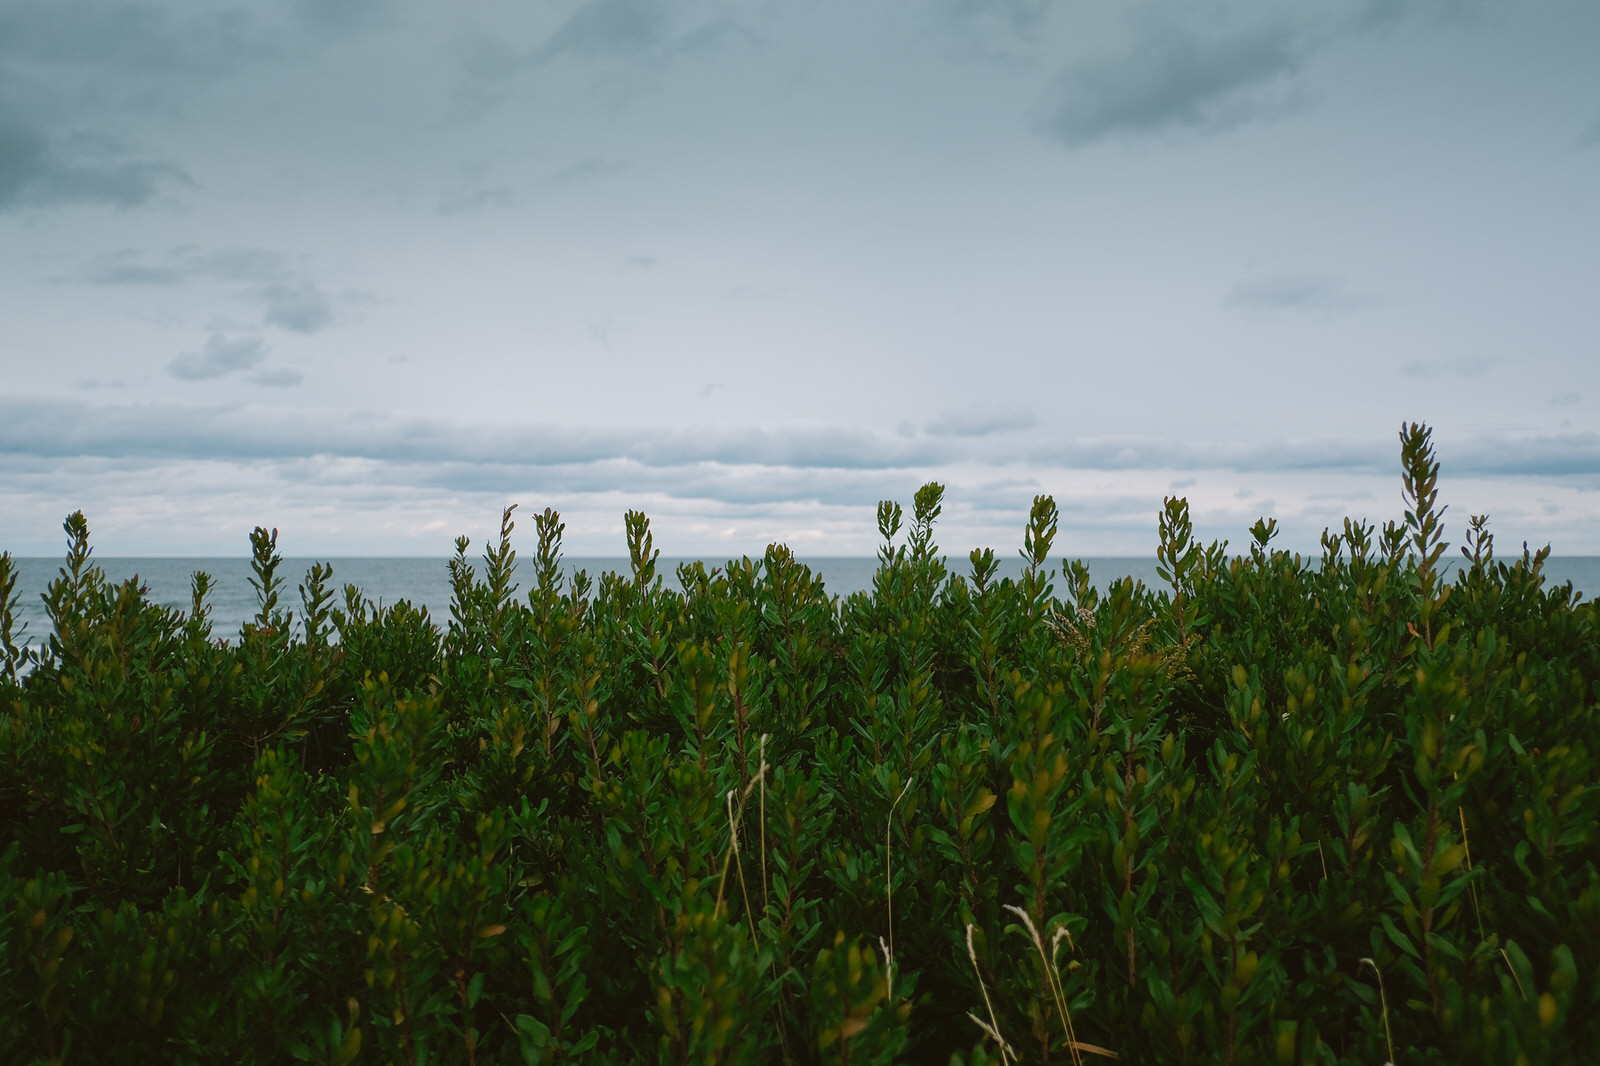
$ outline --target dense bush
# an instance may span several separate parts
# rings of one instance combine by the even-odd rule
[[[405,602],[380,610],[319,565],[299,588],[298,619],[285,608],[274,533],[251,538],[261,612],[228,642],[206,622],[207,576],[196,575],[190,612],[155,606],[136,584],[110,585],[90,562],[86,522],[69,518],[67,562],[45,597],[54,629],[41,651],[12,633],[13,569],[0,561],[0,1062],[985,1062],[1554,1063],[1592,1061],[1600,1036],[1600,848],[1594,743],[1600,664],[1596,607],[1542,581],[1543,552],[1501,562],[1479,517],[1449,583],[1427,430],[1403,430],[1404,522],[1325,533],[1320,560],[1277,551],[1265,520],[1242,557],[1194,542],[1185,501],[1168,500],[1159,521],[1162,591],[1122,580],[1097,593],[1081,563],[1049,569],[1057,510],[1041,496],[1024,533],[1023,575],[1000,580],[992,551],[973,552],[968,575],[950,575],[932,537],[943,489],[920,489],[903,540],[901,507],[880,505],[881,561],[871,592],[837,599],[782,546],[718,569],[680,568],[681,593],[664,588],[644,516],[627,515],[631,573],[562,579],[559,517],[539,514],[529,593],[519,598],[511,514],[476,570],[458,540],[451,617],[442,628]]]

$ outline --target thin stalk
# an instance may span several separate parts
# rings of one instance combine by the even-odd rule
[[[764,908],[768,898],[768,883],[765,835],[765,775],[768,768],[765,758],[765,747],[769,734],[761,734],[758,761],[759,776],[760,838],[760,851],[762,878],[762,895]]]
[[[1067,1038],[1070,1056],[1075,1066],[1081,1066],[1082,1060],[1071,1017],[1065,1001],[1064,993],[1049,955],[1045,949],[1042,938],[1026,911],[1009,903],[1005,908],[1020,918],[1031,938],[1041,959],[1047,985],[1055,1002],[1058,1013],[1063,1020],[1065,1034]]]
[[[1372,958],[1362,957],[1358,962],[1368,964],[1377,976],[1380,989],[1380,999],[1388,1049],[1388,1061],[1386,1066],[1394,1066],[1394,1048],[1388,1015],[1386,997],[1381,972]]]
[[[886,828],[886,880],[888,935],[888,950],[892,955],[894,930],[892,907],[892,825],[894,811],[909,789],[912,781],[908,778],[901,792],[891,805]]]
[[[1506,964],[1508,969],[1517,985],[1520,994],[1526,999],[1527,995],[1520,979],[1505,950],[1502,948],[1499,952]]]
[[[1464,808],[1458,807],[1458,813],[1463,835],[1463,845],[1469,873],[1473,870],[1464,815]],[[1480,934],[1480,942],[1484,940],[1485,936],[1475,883],[1470,883],[1469,887]]]
[[[739,795],[738,812],[734,811],[734,797],[737,790],[729,790],[726,795],[730,832],[729,848],[724,857],[713,915],[720,915],[721,906],[727,878],[730,867],[735,867],[739,878],[749,920],[751,924],[752,940],[756,939],[757,935],[742,870],[737,837],[738,826],[742,820],[742,812],[750,794],[757,784],[753,778]]]
[[[714,915],[719,917],[722,904],[722,900],[728,873],[731,866],[736,843],[734,834],[730,832],[730,844],[725,856],[719,880],[718,890],[714,907]],[[730,830],[732,829],[732,822],[731,807],[733,790],[729,790],[727,797],[730,810]]]
[[[1009,1060],[1014,1061],[1015,1057],[1006,1041],[1000,1034],[997,1019],[977,960],[973,943],[974,923],[968,923],[965,931],[966,947],[989,1014],[990,1021],[987,1025],[969,1012],[968,1016],[988,1035],[996,1042],[1001,1052],[1002,1066]]]
[[[738,828],[733,809],[733,789],[727,793],[727,806],[729,819],[731,848],[745,906],[747,919],[750,925],[753,944],[758,940],[753,914],[743,873],[737,836]]]

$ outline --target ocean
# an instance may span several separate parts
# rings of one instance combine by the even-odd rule
[[[213,588],[207,599],[216,636],[232,636],[258,609],[248,558],[95,558],[91,559],[113,583],[137,577],[155,601],[185,610],[190,607],[190,575],[202,569],[213,578]],[[335,605],[343,604],[343,586],[354,583],[368,599],[384,606],[403,599],[427,610],[437,625],[448,622],[451,593],[445,558],[330,558]],[[62,567],[59,558],[17,557],[17,620],[28,643],[40,643],[50,629],[41,596]],[[829,594],[843,596],[869,588],[878,562],[872,557],[815,557],[799,559],[820,575]],[[1548,584],[1571,582],[1586,599],[1600,595],[1600,556],[1570,556],[1549,558],[1545,568]],[[1103,588],[1110,582],[1131,575],[1151,587],[1161,584],[1154,557],[1102,557],[1085,559],[1096,587]],[[285,580],[282,605],[298,611],[300,601],[297,588],[315,559],[285,559],[278,572]],[[627,558],[568,558],[564,562],[568,574],[582,569],[595,578],[605,571],[629,572]],[[678,588],[677,565],[694,560],[661,557],[656,569],[668,587]],[[1001,558],[1000,576],[1016,576],[1022,572],[1021,560]],[[965,557],[950,557],[946,562],[954,574],[971,573]],[[528,569],[521,559],[519,593],[526,595]],[[727,561],[706,559],[706,567],[724,566]],[[1059,593],[1059,563],[1055,571]]]

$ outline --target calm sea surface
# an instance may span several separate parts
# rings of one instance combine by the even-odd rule
[[[248,558],[94,558],[109,579],[118,582],[137,576],[155,601],[186,610],[190,607],[190,576],[199,569],[211,575],[214,587],[207,597],[216,636],[232,635],[258,608]],[[334,604],[343,604],[342,586],[355,583],[369,599],[386,606],[403,599],[426,609],[440,626],[449,620],[450,590],[446,560],[437,558],[334,558],[332,585],[336,592]],[[37,644],[50,629],[40,596],[61,568],[60,558],[18,558],[18,622],[27,624],[25,640]],[[842,596],[869,588],[877,564],[875,558],[801,558],[821,576],[829,593]],[[1549,558],[1544,571],[1551,585],[1570,581],[1584,598],[1600,597],[1600,557],[1568,557]],[[1150,586],[1160,585],[1155,558],[1145,557],[1106,557],[1086,559],[1096,586],[1130,575]],[[286,559],[279,571],[287,583],[282,605],[298,609],[298,587],[313,559]],[[620,558],[570,558],[565,561],[567,571],[586,570],[593,578],[606,571],[628,572],[628,560]],[[677,588],[676,565],[689,560],[662,557],[656,570],[670,587]],[[1001,560],[1001,576],[1021,573],[1020,559]],[[970,573],[964,557],[947,560],[953,574]],[[525,595],[527,570],[523,569],[520,588]],[[726,563],[706,559],[707,568]]]

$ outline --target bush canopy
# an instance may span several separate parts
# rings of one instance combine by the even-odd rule
[[[933,540],[943,487],[879,506],[880,562],[871,590],[839,599],[783,546],[715,568],[680,566],[681,592],[665,587],[645,515],[626,515],[630,572],[563,576],[560,517],[538,513],[531,569],[512,548],[512,510],[476,568],[457,540],[450,617],[441,625],[404,601],[381,609],[319,563],[303,578],[292,613],[273,530],[251,534],[259,613],[226,641],[207,622],[208,575],[195,573],[190,610],[165,608],[93,566],[83,514],[66,519],[67,560],[44,596],[53,628],[38,645],[14,630],[16,569],[0,554],[0,1060],[9,1063],[1084,1063],[1580,1063],[1600,1048],[1600,772],[1593,749],[1600,687],[1596,605],[1543,580],[1547,550],[1500,560],[1483,516],[1468,522],[1462,565],[1446,580],[1437,465],[1425,426],[1401,430],[1403,520],[1324,532],[1320,559],[1274,549],[1275,522],[1258,521],[1243,554],[1195,542],[1186,501],[1169,498],[1159,516],[1160,589],[1123,579],[1097,591],[1081,561],[1051,566],[1058,511],[1039,496],[1023,533],[1021,576],[1002,579],[989,549],[952,574]]]

